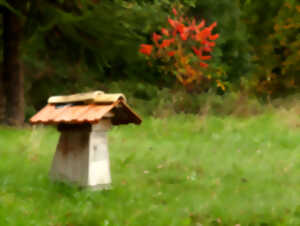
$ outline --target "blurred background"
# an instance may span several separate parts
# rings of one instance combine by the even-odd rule
[[[0,0],[2,16],[0,20],[1,44],[1,91],[0,105],[2,122],[10,124],[19,124],[30,117],[45,104],[48,97],[52,95],[67,94],[92,90],[103,90],[107,92],[123,92],[128,98],[130,104],[142,115],[166,116],[177,112],[196,113],[212,111],[226,114],[238,111],[246,114],[260,111],[260,105],[273,100],[293,95],[296,100],[300,85],[299,73],[300,69],[300,5],[294,0],[274,0],[270,1],[250,0],[131,0],[48,0],[14,0],[10,1]],[[218,25],[215,32],[221,34],[213,53],[212,65],[218,69],[219,79],[226,89],[213,85],[204,90],[195,88],[188,91],[177,82],[175,77],[166,75],[158,65],[149,66],[147,61],[138,51],[140,43],[150,43],[152,33],[158,31],[165,25],[174,5],[180,6],[188,16],[206,20],[208,25],[217,20]],[[244,110],[236,110],[244,103]],[[8,117],[15,118],[9,122]],[[281,103],[288,102],[282,99]]]

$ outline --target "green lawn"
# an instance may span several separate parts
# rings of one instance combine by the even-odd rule
[[[113,185],[111,190],[93,192],[79,189],[70,185],[50,182],[48,173],[59,134],[52,128],[47,129],[23,130],[0,128],[0,226],[55,225],[92,225],[134,225],[138,226],[181,225],[226,225],[235,226],[300,225],[300,128],[287,123],[286,118],[273,113],[266,114],[249,118],[184,116],[180,115],[165,119],[146,118],[140,127],[131,125],[116,127],[110,133],[110,150]]]

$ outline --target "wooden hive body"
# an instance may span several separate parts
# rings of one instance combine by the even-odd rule
[[[107,136],[107,131],[114,125],[126,124],[131,123],[140,124],[141,120],[139,116],[131,110],[131,108],[127,105],[125,96],[121,94],[105,94],[99,90],[95,92],[63,96],[50,97],[46,106],[29,120],[33,124],[57,125],[58,129],[61,133],[50,172],[51,179],[59,181],[72,182],[84,187],[91,187],[95,189],[102,189],[109,188],[111,183],[110,167]]]

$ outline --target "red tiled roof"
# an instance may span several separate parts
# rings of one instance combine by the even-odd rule
[[[103,104],[95,104],[75,105],[69,104],[60,106],[52,104],[48,104],[35,115],[30,119],[30,123],[35,124],[59,124],[63,123],[68,124],[78,124],[89,123],[93,124],[98,122],[102,118],[110,111],[114,113],[114,115],[112,118],[112,124],[116,125],[132,123],[139,124],[141,123],[141,118],[135,113],[122,101],[117,101],[113,103],[105,105]]]

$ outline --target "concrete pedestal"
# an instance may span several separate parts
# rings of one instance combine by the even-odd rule
[[[107,131],[111,128],[111,123],[109,119],[103,119],[98,124],[92,125],[87,124],[85,125],[60,125],[59,128],[61,134],[50,172],[50,176],[53,180],[69,182],[75,183],[83,187],[90,187],[94,189],[108,189],[111,183],[110,166],[107,139]]]

